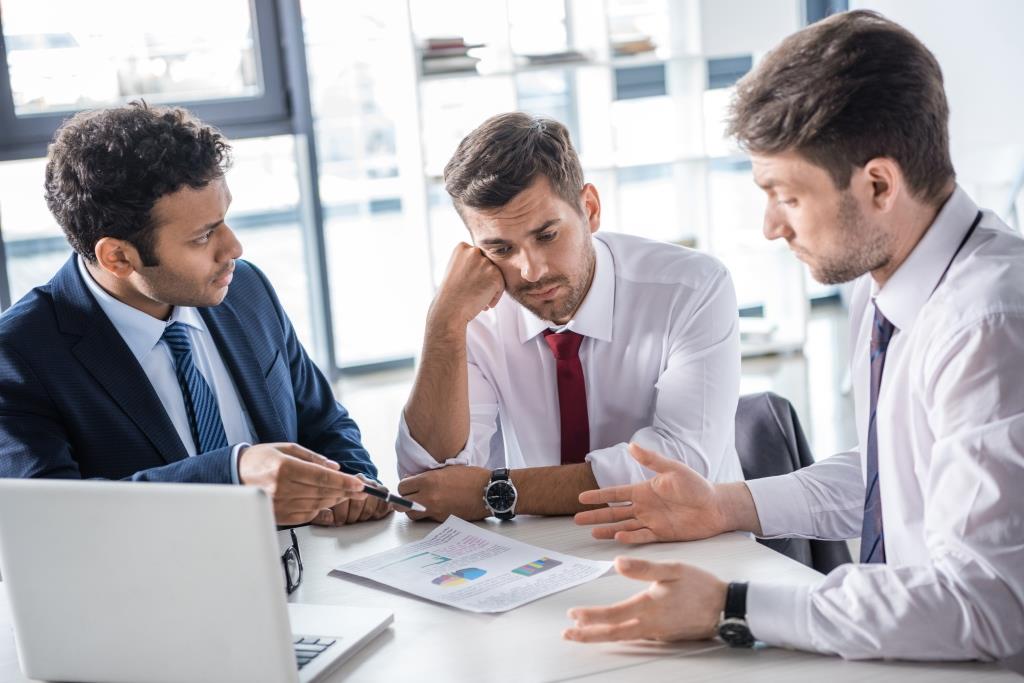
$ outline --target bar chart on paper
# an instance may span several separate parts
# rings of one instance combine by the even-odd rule
[[[562,564],[560,561],[547,557],[543,557],[537,560],[516,568],[511,572],[525,576],[532,576],[539,573],[553,568]]]

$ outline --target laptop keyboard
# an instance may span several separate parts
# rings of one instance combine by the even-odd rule
[[[300,670],[318,656],[325,651],[331,646],[335,644],[336,640],[331,638],[312,636],[304,636],[294,635],[293,645],[298,665]]]

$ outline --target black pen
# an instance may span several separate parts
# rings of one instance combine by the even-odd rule
[[[419,503],[403,498],[392,493],[364,485],[362,491],[369,495],[399,506],[405,507],[417,512],[425,512],[426,508]]]

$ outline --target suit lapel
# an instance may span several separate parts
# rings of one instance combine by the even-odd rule
[[[255,350],[238,317],[228,304],[223,303],[217,307],[198,309],[210,331],[219,352],[229,370],[256,429],[258,442],[272,442],[289,441],[288,436],[276,409]]]
[[[82,336],[72,348],[72,353],[151,443],[160,457],[168,463],[184,459],[189,456],[150,381],[118,332],[88,291],[77,268],[76,257],[72,256],[53,280],[53,294],[59,325],[63,331]]]
[[[73,348],[73,352],[87,370],[150,441],[161,458],[168,463],[188,458],[188,453],[149,380],[133,355],[107,318],[102,315],[102,320]]]

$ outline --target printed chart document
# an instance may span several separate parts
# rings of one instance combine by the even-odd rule
[[[548,595],[585,583],[601,576],[611,568],[612,562],[588,560],[543,549],[485,530],[451,515],[445,522],[420,541],[341,565],[335,570],[364,578],[437,602],[475,612],[490,613],[507,611]]]

